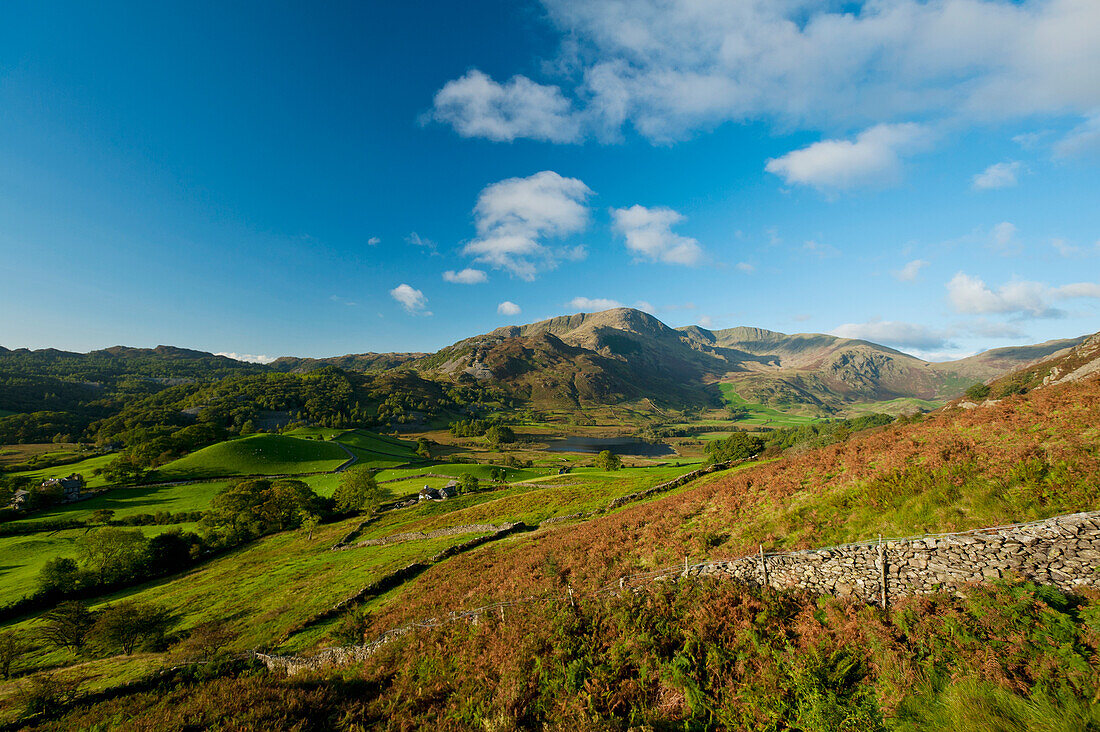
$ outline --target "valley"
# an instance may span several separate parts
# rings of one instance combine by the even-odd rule
[[[799,590],[774,591],[722,582],[642,584],[629,597],[609,593],[625,577],[726,559],[893,537],[976,529],[1100,509],[1099,383],[1091,372],[1100,348],[1098,338],[1045,346],[1001,358],[1049,357],[1014,371],[993,371],[977,404],[940,378],[935,388],[898,397],[898,386],[876,386],[867,402],[818,389],[815,401],[750,400],[746,377],[714,382],[699,365],[716,356],[705,349],[669,361],[701,379],[660,397],[615,386],[604,403],[577,385],[614,384],[565,370],[567,361],[514,361],[529,348],[587,349],[568,364],[598,366],[601,378],[633,367],[621,353],[642,353],[656,339],[686,339],[636,323],[613,339],[590,319],[568,318],[530,326],[492,345],[460,346],[409,371],[414,355],[391,371],[350,372],[316,362],[293,372],[194,373],[210,363],[200,360],[181,384],[120,388],[101,376],[117,407],[114,416],[74,395],[68,412],[14,414],[14,429],[88,421],[84,431],[53,443],[13,442],[5,448],[4,484],[10,492],[31,488],[32,508],[8,512],[0,526],[0,633],[20,646],[10,678],[0,682],[0,723],[31,720],[43,730],[125,714],[156,715],[146,687],[172,698],[179,682],[163,668],[194,668],[197,697],[170,702],[194,713],[232,686],[264,715],[276,710],[255,694],[294,694],[337,673],[372,678],[368,717],[401,695],[418,701],[400,713],[409,726],[437,725],[440,714],[454,715],[458,729],[500,717],[530,726],[579,716],[556,670],[524,670],[548,683],[520,713],[501,703],[473,649],[493,647],[504,663],[526,665],[532,645],[551,643],[567,664],[599,664],[580,644],[576,623],[631,641],[626,621],[696,623],[683,602],[772,613],[808,664],[806,630],[795,619],[815,602]],[[688,667],[669,677],[690,644],[670,657],[638,646],[631,662],[665,667],[658,685],[627,702],[637,718],[715,719],[714,714],[772,714]],[[80,651],[50,643],[42,634],[44,612],[73,599],[97,616],[118,607],[158,608],[170,620],[163,633],[124,653],[94,635]],[[901,719],[952,689],[936,671],[900,697],[868,666],[842,683],[845,693],[877,698],[869,707],[837,697],[832,708]],[[350,671],[318,666],[311,681],[281,680],[277,668],[257,688],[255,652],[308,659],[329,646],[354,647],[426,621],[354,662]],[[191,541],[173,568],[143,565],[131,576],[93,575],[98,535],[151,547]],[[948,592],[930,600],[901,597],[890,612],[864,607],[851,595],[816,601],[828,618],[859,617],[883,633],[929,601],[958,614],[990,612],[986,605],[959,606]],[[268,528],[255,528],[269,509],[259,506],[226,518],[232,490],[273,490],[282,485],[311,497]],[[1007,593],[1042,598],[1075,629],[1093,600],[1056,600],[1022,578],[1005,578],[984,591],[994,605]],[[45,677],[84,696],[75,708],[58,701],[57,716],[25,716],[29,683]],[[80,500],[52,503],[37,485],[74,474],[86,477]],[[407,664],[413,657],[452,669],[446,700],[425,693],[424,667]],[[334,507],[356,475],[369,475],[378,491],[360,510]],[[72,586],[42,584],[61,559],[85,575]],[[488,606],[501,618],[489,624],[432,620]],[[788,684],[796,672],[759,648],[749,655]],[[708,704],[667,707],[660,694],[687,694],[697,683]],[[746,333],[712,334],[714,349],[738,344],[748,378]],[[604,697],[589,700],[586,714],[620,720],[621,708]],[[1089,687],[1058,686],[1062,714]],[[344,714],[350,698],[333,690],[324,714]],[[795,685],[783,695],[795,715],[808,698]],[[897,663],[917,663],[903,639],[889,651]],[[964,652],[942,662],[957,672],[977,662]],[[259,413],[287,415],[280,427],[258,428]],[[605,669],[568,671],[605,684]],[[810,377],[766,374],[769,379],[807,384]],[[19,388],[23,405],[38,397],[24,381]],[[208,675],[195,653],[220,660]],[[873,648],[856,664],[883,663]],[[455,706],[458,697],[481,700],[478,707]],[[135,681],[132,693],[104,693]],[[144,354],[128,368],[149,368]]]

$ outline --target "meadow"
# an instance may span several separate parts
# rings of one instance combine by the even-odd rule
[[[795,427],[819,421],[819,418],[788,413],[760,404],[750,402],[738,395],[733,384],[721,383],[719,385],[723,399],[728,406],[745,410],[748,415],[733,421],[740,426],[754,426],[774,428]]]

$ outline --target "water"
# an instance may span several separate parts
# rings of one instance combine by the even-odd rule
[[[640,439],[627,437],[605,438],[599,438],[575,436],[570,436],[566,438],[548,441],[548,451],[560,452],[596,453],[606,450],[618,455],[652,457],[666,456],[676,454],[671,446],[663,443],[650,443]]]

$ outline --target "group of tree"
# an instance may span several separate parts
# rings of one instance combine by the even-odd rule
[[[845,441],[852,433],[889,424],[895,421],[895,417],[889,415],[875,413],[854,418],[825,420],[797,427],[781,429],[767,433],[766,448],[778,450],[786,450],[796,446],[803,448],[814,448]]]
[[[381,503],[384,492],[378,485],[374,477],[373,472],[365,468],[352,468],[343,472],[332,498],[335,510],[341,513],[366,512],[373,512]]]
[[[249,479],[232,484],[212,499],[211,507],[200,520],[201,533],[173,529],[148,537],[141,530],[105,525],[87,532],[75,541],[76,557],[56,557],[47,561],[39,575],[37,593],[30,601],[41,603],[68,597],[90,596],[145,580],[178,572],[218,552],[274,532],[305,527],[311,529],[333,513],[333,500],[318,496],[302,481],[287,479]],[[373,479],[367,471],[348,471],[341,483],[342,511],[362,510],[377,503],[379,494]],[[104,513],[97,517],[102,522],[113,521]]]
[[[757,434],[742,432],[735,432],[723,439],[709,441],[704,448],[708,455],[708,463],[719,463],[742,460],[756,456],[765,449],[765,439]]]
[[[75,541],[76,557],[55,557],[46,562],[38,576],[38,599],[43,600],[77,596],[86,596],[179,571],[193,564],[215,548],[209,537],[173,529],[147,538],[140,529],[128,529],[112,526],[105,526],[85,533]]]
[[[48,646],[80,655],[93,648],[108,652],[120,652],[130,655],[138,648],[144,646],[158,649],[164,646],[167,634],[176,623],[176,618],[164,608],[130,599],[106,605],[100,610],[92,611],[79,601],[63,601],[40,616],[37,628],[39,639]]]

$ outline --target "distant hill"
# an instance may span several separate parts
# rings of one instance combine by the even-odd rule
[[[270,368],[279,372],[306,373],[327,366],[332,366],[345,370],[365,373],[390,370],[409,361],[429,355],[422,353],[373,353],[351,354],[342,356],[319,358],[303,358],[287,356],[281,357],[270,363]]]
[[[409,361],[409,367],[457,378],[460,374],[509,387],[538,404],[563,406],[642,399],[674,406],[718,404],[717,382],[730,382],[743,399],[786,409],[821,414],[838,413],[855,404],[902,399],[945,400],[956,396],[973,383],[987,380],[1079,344],[1084,337],[1028,346],[997,349],[958,361],[936,364],[872,342],[819,334],[788,334],[748,327],[712,331],[696,326],[672,329],[653,316],[634,309],[622,308],[564,316],[520,326],[511,326],[462,340],[432,355]]]
[[[643,403],[673,408],[719,406],[723,403],[719,383],[728,383],[742,399],[798,413],[817,415],[842,414],[857,406],[912,399],[943,401],[957,397],[969,386],[1062,354],[1083,343],[1086,337],[995,349],[956,361],[934,364],[877,343],[816,333],[788,334],[751,327],[710,330],[696,326],[673,329],[651,315],[629,307],[563,316],[524,325],[504,327],[459,341],[434,353],[366,353],[324,358],[283,357],[268,365],[246,363],[204,352],[166,346],[149,349],[115,347],[83,354],[53,350],[0,349],[0,375],[33,376],[43,382],[34,386],[42,398],[16,400],[12,394],[0,407],[19,410],[52,408],[46,396],[56,389],[135,378],[172,383],[250,373],[307,373],[328,366],[351,372],[380,375],[410,369],[434,380],[476,383],[502,390],[515,400],[541,408],[583,408],[598,405]],[[906,408],[901,404],[881,406],[885,410]],[[26,396],[26,384],[19,384],[20,395]]]

